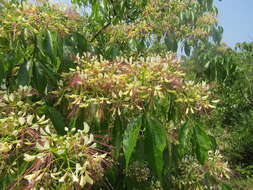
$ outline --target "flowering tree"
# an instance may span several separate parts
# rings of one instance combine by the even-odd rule
[[[40,187],[48,189],[101,189],[139,189],[204,189],[216,186],[225,179],[229,177],[226,163],[222,162],[222,158],[216,150],[216,141],[206,129],[206,115],[211,113],[217,101],[212,95],[210,85],[187,80],[180,59],[174,54],[181,47],[188,56],[192,49],[209,40],[219,41],[221,29],[216,22],[217,11],[211,0],[201,1],[184,0],[126,1],[93,0],[73,1],[73,5],[78,5],[80,9],[70,8],[65,9],[42,1],[36,5],[23,2],[14,2],[5,0],[0,5],[0,74],[1,85],[0,111],[0,125],[1,187],[9,189],[24,188],[29,189]],[[184,167],[191,162],[193,167]]]

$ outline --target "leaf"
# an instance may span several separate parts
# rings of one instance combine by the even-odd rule
[[[43,72],[43,70],[40,65],[40,63],[36,62],[35,61],[33,68],[33,80],[32,82],[35,87],[40,93],[44,93],[45,91],[45,90],[47,83],[46,76]]]
[[[188,43],[189,42],[185,41],[184,46],[184,50],[186,55],[189,56],[190,56],[191,52],[191,48]]]
[[[115,120],[113,129],[112,130],[112,135],[113,137],[112,142],[114,147],[115,147],[113,151],[113,155],[114,159],[118,159],[121,151],[123,139],[123,131],[124,133],[123,129],[124,125],[123,127],[124,119],[122,117],[118,116],[116,116],[116,120]]]
[[[24,86],[29,85],[31,80],[32,74],[32,67],[33,65],[31,61],[25,61],[20,67],[19,71],[18,72],[17,81],[18,79],[18,84]]]
[[[208,151],[210,150],[214,150],[216,148],[216,144],[215,139],[211,136],[206,134],[206,132],[198,126],[197,125],[194,129],[194,134],[196,146],[196,154],[198,161],[202,164],[204,164],[206,161],[208,157]]]
[[[134,152],[139,135],[141,127],[142,121],[142,116],[139,116],[137,119],[133,120],[128,124],[127,128],[124,133],[123,140],[123,149],[125,157],[126,163],[126,169],[128,169],[129,162],[133,152]]]
[[[49,56],[54,57],[56,53],[55,51],[54,42],[56,40],[56,36],[55,34],[50,32],[51,31],[47,31],[46,39],[47,41],[47,52]]]
[[[190,131],[189,127],[187,122],[180,128],[179,133],[179,147],[180,155],[182,158],[184,154],[186,149],[189,145],[187,139],[188,139],[188,135]]]
[[[5,71],[3,63],[0,63],[0,83],[2,83],[3,78],[4,80],[5,75]]]
[[[230,186],[227,184],[223,183],[221,186],[221,189],[224,190],[232,190],[231,186]]]
[[[60,112],[54,108],[49,106],[47,106],[47,111],[48,115],[52,122],[58,134],[62,135],[65,134],[64,127],[66,126],[65,123],[64,118]]]
[[[178,43],[176,37],[175,38],[174,34],[168,34],[168,36],[167,34],[165,38],[164,41],[165,39],[165,44],[168,50],[175,52],[177,51],[178,47]]]
[[[202,146],[198,143],[196,146],[196,155],[199,162],[203,165],[206,161],[208,157],[208,150],[203,148],[204,147],[200,147]]]
[[[153,169],[158,177],[161,178],[164,164],[163,157],[163,153],[166,147],[167,140],[166,133],[165,129],[161,122],[149,116],[146,117],[145,130],[146,128],[145,135],[145,143],[146,147],[144,152],[148,154],[149,161]]]
[[[47,79],[47,82],[49,82],[49,81],[54,85],[58,84],[57,83],[58,78],[58,74],[52,70],[52,68],[48,66],[44,63],[40,63],[40,67],[43,71],[43,72]]]
[[[59,58],[63,56],[63,44],[61,40],[60,41],[59,36],[57,32],[53,32],[47,31],[46,36],[46,48],[47,54],[50,58],[50,59],[53,64],[53,66],[52,71],[53,69],[56,73],[59,70],[61,62]]]
[[[73,35],[75,38],[78,52],[81,54],[86,51],[88,51],[88,42],[83,35],[82,35],[78,33],[74,33]]]

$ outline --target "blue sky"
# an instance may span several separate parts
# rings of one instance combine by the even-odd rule
[[[223,41],[227,43],[228,45],[232,47],[238,42],[249,41],[247,42],[253,41],[253,0],[223,0],[221,1],[215,0],[215,4],[217,7],[219,11],[219,17],[218,15],[220,25],[224,27]]]

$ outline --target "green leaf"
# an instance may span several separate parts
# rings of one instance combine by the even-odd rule
[[[113,135],[112,143],[114,147],[115,147],[113,151],[113,155],[114,159],[118,159],[120,155],[121,149],[122,149],[123,135],[124,131],[123,130],[124,126],[123,125],[125,121],[123,117],[118,116],[117,115],[114,123],[114,126],[112,130],[112,137]]]
[[[18,79],[18,84],[23,86],[31,84],[30,83],[30,82],[32,74],[32,69],[33,63],[30,61],[25,61],[20,67],[20,68],[18,72],[17,81]]]
[[[55,34],[50,32],[51,31],[47,31],[46,40],[47,38],[47,52],[49,56],[54,57],[56,53],[55,51],[54,42],[56,40],[56,36]]]
[[[211,136],[206,134],[206,132],[198,126],[197,125],[194,129],[194,134],[196,146],[196,154],[198,161],[202,164],[204,164],[206,161],[208,157],[208,151],[210,150],[214,150],[216,148],[216,144],[215,139]]]
[[[50,80],[51,84],[56,85],[57,83],[58,78],[58,74],[52,70],[52,68],[48,66],[48,65],[44,63],[40,63],[40,67],[43,71],[43,72],[47,79],[47,82],[49,82]]]
[[[33,81],[32,79],[33,87],[35,87],[40,93],[44,93],[45,91],[45,90],[47,83],[47,79],[45,78],[46,76],[43,71],[43,70],[40,65],[40,63],[36,62],[35,61],[33,68]]]
[[[146,147],[144,152],[148,154],[148,160],[156,174],[159,178],[161,178],[163,170],[164,162],[163,157],[163,153],[166,147],[167,142],[166,131],[164,127],[161,123],[161,122],[149,116],[146,117],[145,128],[145,143]]]
[[[64,118],[60,112],[54,108],[49,106],[47,106],[47,111],[48,115],[52,122],[55,128],[58,133],[58,134],[62,135],[65,134],[64,127],[66,126],[65,123]]]
[[[203,148],[199,143],[196,145],[196,154],[198,161],[202,164],[204,164],[208,158],[208,150]]]
[[[168,50],[175,52],[177,51],[178,47],[178,43],[176,38],[174,34],[168,34],[166,35],[164,41],[165,39],[165,44]]]
[[[189,56],[190,56],[191,52],[191,48],[188,43],[189,42],[185,41],[184,46],[184,50],[186,55]]]
[[[183,157],[183,156],[185,152],[185,151],[189,145],[188,142],[188,137],[190,130],[190,128],[187,122],[180,128],[179,133],[179,146],[180,156]]]
[[[4,80],[5,75],[5,71],[3,63],[0,63],[0,83],[2,83],[3,78]]]
[[[134,152],[139,135],[141,127],[142,121],[142,116],[137,117],[139,118],[133,120],[128,124],[127,128],[124,133],[123,140],[123,149],[125,157],[126,163],[126,169],[128,169],[129,162],[133,152]]]
[[[52,71],[53,69],[56,73],[59,70],[61,62],[59,58],[63,56],[63,44],[59,37],[59,36],[57,32],[53,32],[47,31],[46,36],[46,48],[47,54],[50,58],[50,59],[53,64],[53,66]]]
[[[227,184],[223,183],[221,186],[222,190],[232,190],[231,186],[230,186]]]

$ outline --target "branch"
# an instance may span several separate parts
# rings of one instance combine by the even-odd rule
[[[108,27],[111,23],[110,21],[109,23],[104,26],[94,35],[90,41],[91,42],[93,42],[100,33]]]

